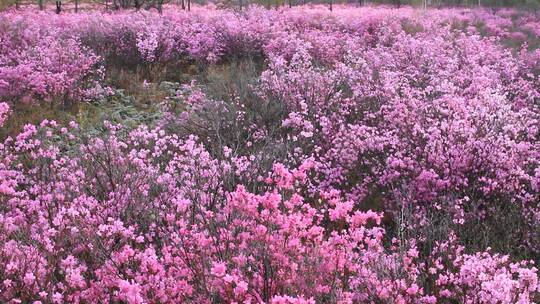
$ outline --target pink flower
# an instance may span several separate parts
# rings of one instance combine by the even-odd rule
[[[215,262],[212,264],[211,273],[214,275],[218,277],[222,277],[226,274],[227,266],[226,268],[226,263],[222,262]]]
[[[236,283],[236,287],[234,289],[235,294],[240,297],[246,293],[248,289],[248,284],[244,281],[240,281]]]
[[[143,299],[140,293],[141,289],[139,285],[137,284],[133,284],[125,280],[120,280],[118,283],[119,293],[119,297],[124,300],[128,302],[126,303],[133,304],[138,304],[143,303]]]
[[[23,280],[24,282],[28,287],[34,284],[36,278],[34,274],[32,273],[26,273],[24,276]]]

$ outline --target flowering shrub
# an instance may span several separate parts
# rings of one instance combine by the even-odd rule
[[[34,37],[19,36],[18,30],[8,29],[2,33],[2,44],[0,48],[0,95],[4,100],[21,101],[30,101],[36,99],[51,102],[55,101],[64,103],[71,100],[82,99],[99,96],[106,92],[100,88],[100,82],[103,78],[102,71],[99,70],[99,57],[94,54],[86,47],[82,46],[76,38],[57,39],[56,35],[60,33],[49,33],[45,35]],[[27,32],[38,31],[34,28],[23,28]]]
[[[181,62],[195,64],[204,71],[199,80],[181,84],[162,83],[170,93],[158,114],[140,112],[141,120],[122,119],[122,115],[134,115],[135,108],[110,107],[119,124],[107,122],[90,127],[45,120],[39,125],[27,124],[19,134],[0,143],[0,303],[492,303],[538,303],[540,299],[538,276],[540,225],[540,52],[523,45],[514,50],[503,47],[505,39],[529,40],[539,16],[527,12],[448,9],[418,13],[410,8],[337,8],[332,12],[316,6],[272,11],[254,7],[242,13],[199,8],[190,13],[166,10],[163,16],[147,12],[133,14],[92,12],[54,16],[30,11],[1,13],[0,25],[0,95],[0,125],[18,113],[11,104],[37,99],[54,103],[93,99],[108,94],[105,66],[139,67],[157,64],[173,69]]]

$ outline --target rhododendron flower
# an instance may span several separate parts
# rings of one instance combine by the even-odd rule
[[[225,274],[227,269],[225,263],[221,263],[215,262],[212,267],[211,270],[212,274],[219,277],[223,277]]]

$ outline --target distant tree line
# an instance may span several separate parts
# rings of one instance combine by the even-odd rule
[[[236,7],[241,9],[251,4],[261,5],[266,7],[293,6],[308,4],[327,4],[331,10],[335,4],[355,4],[359,6],[370,4],[380,4],[393,5],[397,7],[405,5],[435,7],[454,7],[477,6],[491,7],[495,8],[502,7],[510,7],[529,8],[536,9],[540,8],[540,0],[222,0],[219,4],[226,7]]]
[[[81,4],[92,6],[90,7],[100,6],[110,10],[121,10],[130,9],[139,10],[143,9],[147,10],[154,9],[161,13],[163,9],[163,5],[172,2],[172,1],[183,9],[187,10],[191,10],[192,0],[0,0],[0,9],[3,9],[12,7],[18,9],[24,6],[35,5],[41,10],[51,7],[47,5],[54,3],[55,10],[57,13],[61,13],[67,5],[71,9],[69,10],[77,12],[81,9]],[[199,5],[202,1],[198,1]]]
[[[240,5],[244,7],[250,4],[256,4],[269,7],[282,6],[292,6],[301,5],[309,3],[318,4],[326,4],[330,5],[335,4],[342,4],[344,3],[361,5],[370,4],[382,4],[399,6],[406,5],[418,6],[425,5],[432,7],[449,7],[474,6],[497,7],[508,7],[531,8],[540,8],[540,0],[224,0],[223,4],[232,7],[236,5],[240,7]]]
[[[163,9],[163,5],[169,3],[178,5],[185,10],[190,11],[193,3],[200,4],[205,4],[212,2],[216,4],[220,7],[235,8],[241,10],[250,5],[259,5],[271,8],[286,6],[291,7],[299,5],[312,4],[326,4],[331,11],[334,5],[348,3],[360,6],[368,4],[381,4],[392,5],[399,7],[406,5],[429,7],[443,7],[480,6],[497,8],[498,7],[514,7],[536,9],[540,8],[540,0],[218,0],[214,1],[210,0],[103,0],[0,0],[0,8],[14,7],[17,9],[23,6],[35,4],[40,10],[44,10],[49,2],[54,1],[56,13],[61,13],[64,7],[69,5],[70,11],[78,12],[81,7],[81,3],[102,6],[106,9],[113,10],[123,10],[128,9],[139,10],[143,9],[148,10],[154,9],[161,13]]]

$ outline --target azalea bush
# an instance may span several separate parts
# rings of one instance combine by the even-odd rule
[[[64,104],[71,101],[81,101],[88,100],[107,94],[107,90],[102,87],[103,73],[100,63],[99,56],[95,55],[91,50],[81,44],[77,38],[69,37],[65,39],[58,39],[59,32],[51,32],[41,35],[38,28],[22,25],[16,23],[9,25],[2,30],[2,44],[0,48],[0,97],[15,102],[23,102],[30,103],[35,101]]]
[[[50,15],[31,11],[1,13],[0,36],[0,127],[19,115],[20,103],[50,102],[67,104],[86,101],[102,111],[92,124],[81,122],[81,112],[68,125],[51,120],[29,125],[0,143],[0,301],[8,303],[508,303],[540,303],[539,263],[540,253],[540,52],[534,48],[536,15],[532,12],[456,9],[428,10],[338,7],[332,12],[318,6],[276,10],[252,8],[244,12],[198,8],[191,13],[167,10],[162,14],[117,12]],[[121,67],[135,72],[158,67],[179,73],[194,66],[197,72],[188,82],[141,83],[142,90],[158,87],[166,97],[149,107],[135,107],[123,90],[113,94],[112,70]]]

